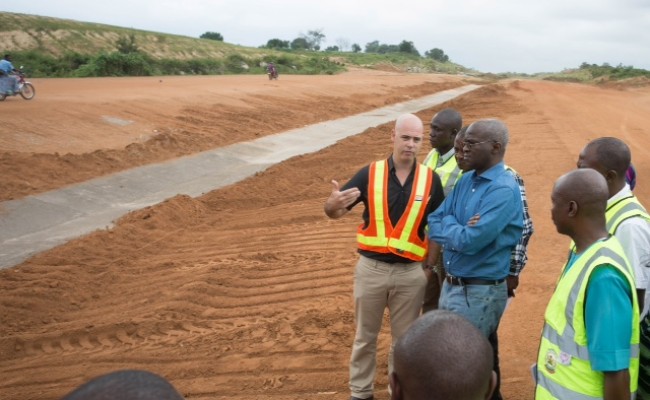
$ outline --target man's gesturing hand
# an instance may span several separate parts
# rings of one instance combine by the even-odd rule
[[[353,204],[357,200],[360,195],[359,189],[355,187],[340,191],[339,183],[335,180],[332,180],[332,191],[325,204],[325,213],[331,218],[339,218],[347,212],[347,207]]]

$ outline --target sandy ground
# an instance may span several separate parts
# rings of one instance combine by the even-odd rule
[[[331,179],[344,181],[363,165],[390,153],[389,126],[384,124],[314,154],[293,158],[242,182],[193,199],[182,195],[123,217],[112,231],[99,231],[39,255],[0,275],[0,399],[56,399],[92,377],[117,369],[144,368],[167,377],[188,399],[347,399],[347,361],[353,337],[352,272],[356,260],[354,230],[360,219],[360,209],[340,221],[329,221],[322,212],[322,203],[329,193]],[[31,102],[12,97],[0,105],[0,200],[15,199],[113,172],[362,111],[467,83],[465,78],[436,75],[403,75],[385,72],[353,72],[337,76],[283,76],[272,84],[263,77],[201,77],[34,80],[38,96]],[[574,167],[578,152],[589,139],[605,135],[618,135],[631,146],[640,179],[636,192],[644,203],[650,204],[650,187],[644,177],[650,175],[647,128],[650,122],[650,88],[606,89],[583,85],[522,81],[488,85],[449,103],[418,113],[426,122],[445,105],[459,109],[468,123],[483,117],[501,117],[511,129],[512,140],[506,159],[525,178],[536,232],[529,248],[530,259],[515,300],[506,312],[500,328],[503,392],[507,399],[533,399],[529,366],[535,359],[543,313],[565,255],[568,239],[556,233],[550,219],[550,190],[554,179]],[[387,400],[386,357],[390,336],[385,323],[380,339],[376,399]]]

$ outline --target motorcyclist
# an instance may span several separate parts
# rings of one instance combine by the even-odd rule
[[[277,76],[277,70],[273,62],[269,62],[267,66],[267,71],[271,76],[272,77],[276,78]]]
[[[0,85],[0,90],[5,91],[10,91],[12,94],[18,92],[18,78],[10,74],[17,71],[12,64],[11,59],[12,59],[10,54],[5,54],[3,59],[0,62],[0,78],[3,80],[2,85]]]

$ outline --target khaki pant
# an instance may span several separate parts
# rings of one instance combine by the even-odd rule
[[[352,396],[360,398],[367,398],[373,395],[373,389],[376,367],[377,339],[382,324],[385,307],[389,309],[392,340],[388,362],[388,373],[393,371],[393,348],[396,341],[420,314],[427,280],[420,262],[388,264],[360,256],[355,272],[354,288],[356,332],[350,363],[350,388]]]

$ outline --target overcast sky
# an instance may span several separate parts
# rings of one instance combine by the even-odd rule
[[[272,37],[290,41],[311,30],[320,30],[327,36],[323,48],[347,41],[365,48],[365,44],[375,40],[387,44],[398,44],[403,40],[411,41],[423,56],[426,50],[440,48],[456,63],[485,72],[552,72],[577,67],[583,62],[616,65],[621,64],[650,70],[650,0],[422,0],[322,0],[115,0],[99,2],[84,0],[26,0],[16,2],[5,1],[0,10],[5,11],[101,23],[137,29],[196,37],[207,31],[222,33],[225,42],[255,47],[263,45]]]

